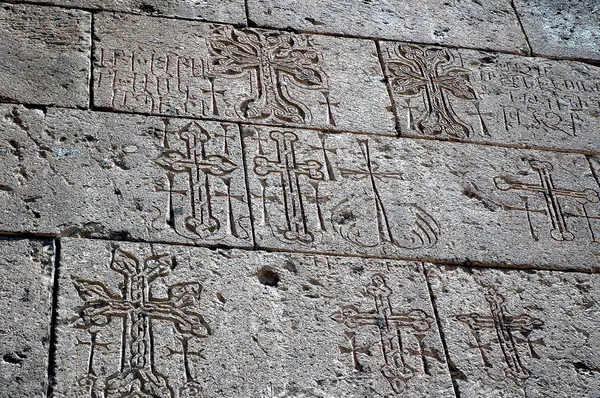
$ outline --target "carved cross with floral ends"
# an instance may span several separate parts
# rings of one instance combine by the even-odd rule
[[[393,90],[401,96],[412,97],[421,96],[426,110],[419,116],[410,115],[412,127],[425,135],[435,135],[446,134],[453,137],[467,138],[471,135],[472,129],[470,125],[460,119],[454,110],[450,100],[451,96],[461,100],[476,101],[476,94],[470,83],[468,71],[463,68],[450,65],[452,58],[448,50],[437,47],[422,47],[411,45],[399,45],[395,50],[395,57],[386,61],[386,67]]]
[[[115,292],[102,282],[77,279],[73,283],[84,305],[78,308],[79,317],[75,319],[75,327],[91,331],[98,331],[110,326],[114,318],[123,319],[111,326],[122,326],[121,369],[103,380],[105,396],[134,397],[174,397],[174,391],[167,378],[157,370],[154,361],[153,322],[159,321],[171,323],[180,334],[193,337],[204,338],[211,334],[211,328],[201,315],[193,310],[202,290],[201,284],[194,282],[180,283],[168,286],[166,299],[153,297],[152,286],[155,281],[170,274],[174,266],[167,255],[153,255],[141,261],[131,253],[116,249],[110,268],[123,276],[122,292]]]
[[[280,122],[305,123],[311,120],[310,108],[299,99],[295,98],[290,88],[295,87],[307,90],[319,90],[327,97],[329,92],[327,78],[322,69],[321,55],[310,43],[308,36],[286,32],[273,32],[254,29],[237,30],[232,26],[215,26],[208,42],[211,56],[209,72],[218,76],[233,78],[249,75],[251,80],[251,95],[240,103],[237,110],[245,119]]]

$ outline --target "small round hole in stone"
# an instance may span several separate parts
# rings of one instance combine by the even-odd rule
[[[280,280],[279,274],[276,272],[269,268],[265,267],[258,271],[257,275],[260,283],[264,285],[273,287],[277,287]]]

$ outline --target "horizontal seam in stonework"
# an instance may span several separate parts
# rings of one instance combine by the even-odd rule
[[[466,144],[521,150],[530,150],[559,153],[578,154],[586,156],[600,156],[600,150],[596,151],[578,149],[543,147],[493,142],[487,142],[459,139],[452,139],[419,135],[409,135],[403,134],[398,136],[396,132],[392,132],[388,134],[345,130],[341,129],[294,126],[290,126],[262,123],[253,123],[211,118],[201,118],[192,116],[178,115],[155,114],[143,112],[137,112],[127,111],[102,107],[80,108],[50,105],[40,105],[48,108],[82,110],[87,110],[91,112],[121,114],[147,117],[183,119],[234,124],[242,126],[249,126],[297,130],[305,130],[322,132],[328,134],[339,134],[366,135],[372,137],[377,137],[395,139],[408,139],[423,140],[448,143],[462,145]],[[34,104],[5,101],[0,101],[0,105],[5,104],[29,106],[41,106],[38,104]]]
[[[213,251],[220,250],[237,250],[247,252],[256,252],[298,254],[309,255],[319,255],[331,257],[354,258],[393,261],[414,261],[439,265],[462,267],[473,269],[498,269],[520,271],[546,271],[570,273],[591,274],[598,273],[593,269],[577,269],[536,265],[532,264],[510,264],[495,262],[486,262],[450,260],[428,257],[412,257],[408,256],[388,257],[380,255],[372,255],[341,253],[313,250],[275,248],[263,247],[255,242],[252,249],[228,245],[195,244],[184,242],[169,242],[139,239],[118,240],[110,238],[100,237],[70,237],[55,235],[39,235],[30,233],[22,234],[0,231],[0,238],[17,239],[44,240],[44,238],[59,239],[87,240],[94,241],[117,242],[140,244],[156,244],[175,247],[183,247],[205,249]]]
[[[459,49],[472,50],[490,53],[497,53],[517,56],[527,58],[534,58],[544,60],[550,60],[579,62],[593,66],[600,67],[600,60],[566,57],[555,57],[550,55],[534,53],[533,50],[531,55],[526,55],[516,51],[510,51],[470,46],[465,46],[428,42],[418,42],[407,40],[401,40],[377,37],[375,36],[362,36],[328,32],[321,32],[308,30],[276,27],[268,25],[260,25],[256,28],[271,30],[291,32],[323,36],[384,42],[399,42],[411,44],[434,46],[452,49]],[[182,17],[159,15],[152,15],[127,11],[114,11],[114,10],[64,6],[37,2],[33,0],[17,1],[19,0],[3,0],[0,4],[29,5],[78,10],[89,12],[122,14],[152,18],[158,18],[222,25],[227,25],[237,27],[247,27],[246,25],[203,19],[197,19]]]

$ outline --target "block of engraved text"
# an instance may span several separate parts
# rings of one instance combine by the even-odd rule
[[[488,397],[495,398],[547,397],[552,398],[572,397],[595,398],[600,390],[600,352],[600,333],[597,326],[600,321],[600,277],[596,274],[519,271],[506,271],[487,269],[471,269],[431,265],[427,270],[450,359],[454,366],[454,380],[461,397],[470,398]]]
[[[600,60],[600,15],[600,3],[594,0],[515,0],[515,5],[534,53],[548,56],[581,59]]]
[[[237,126],[224,123],[70,110],[52,108],[46,113],[13,105],[0,106],[0,197],[0,230],[14,232],[22,231],[65,236],[120,237],[131,239],[245,247],[252,247],[250,220],[247,201],[239,131]]]
[[[358,1],[345,0],[248,0],[249,19],[261,26],[319,32],[427,43],[436,43],[454,46],[526,53],[527,43],[510,0],[448,1],[438,0],[419,1],[399,0]]]
[[[88,105],[88,80],[90,65],[91,40],[90,35],[91,18],[88,12],[40,6],[3,4],[0,8],[0,78],[0,100],[35,104],[54,105],[69,107],[83,107]]]
[[[503,264],[549,266],[564,268],[584,268],[597,267],[600,251],[600,191],[598,158],[575,154],[501,148],[461,143],[346,134],[326,134],[317,131],[251,127],[242,127],[251,204],[257,245],[263,248],[409,258],[428,258]]]
[[[20,397],[29,398],[46,396],[48,357],[49,359],[50,328],[53,276],[53,260],[54,250],[51,242],[27,240],[1,239],[0,244],[0,312],[2,316],[0,320],[0,392],[1,398]]]
[[[390,102],[374,42],[370,41],[255,29],[238,29],[228,25],[215,25],[197,22],[102,13],[96,17],[95,35],[98,39],[94,56],[94,104],[102,108],[142,113],[185,116],[266,124],[303,126],[334,130],[355,131],[395,135]]]
[[[531,147],[567,149],[600,153],[598,134],[600,127],[600,69],[583,63],[487,53],[469,50],[458,50],[439,47],[387,42],[381,44],[383,61],[398,116],[398,128],[402,135],[443,138]]]
[[[244,24],[246,23],[246,18],[244,6],[244,0],[195,1],[169,0],[58,0],[38,0],[38,2],[71,7],[123,12],[138,14],[160,15],[190,19],[199,19],[217,22]]]
[[[63,241],[58,306],[55,397],[105,396],[200,397],[222,398],[241,397],[342,397],[355,398],[383,396],[434,397],[453,398],[452,386],[421,263],[309,255],[255,252],[73,239]]]

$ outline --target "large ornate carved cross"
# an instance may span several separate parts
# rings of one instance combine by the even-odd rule
[[[210,73],[226,77],[239,77],[250,73],[252,94],[241,103],[238,109],[245,119],[260,120],[270,120],[282,122],[304,123],[310,120],[311,116],[308,106],[293,96],[289,88],[293,86],[308,90],[319,90],[327,100],[328,112],[331,113],[327,77],[321,69],[321,56],[317,50],[312,47],[307,36],[285,32],[272,32],[255,29],[238,30],[230,26],[222,25],[214,28],[208,44],[211,57],[209,68]]]
[[[156,370],[154,359],[153,323],[159,321],[171,323],[181,335],[203,338],[211,334],[211,328],[201,315],[193,310],[201,292],[201,285],[196,282],[179,283],[168,287],[168,294],[166,298],[157,298],[152,296],[152,284],[159,278],[167,277],[174,267],[167,255],[153,255],[141,261],[129,252],[117,248],[110,268],[123,276],[122,292],[118,293],[111,291],[103,282],[83,280],[75,280],[74,285],[85,305],[78,308],[79,315],[75,327],[90,331],[97,331],[110,326],[113,319],[122,318],[122,331],[121,366],[119,370],[101,381],[105,396],[132,397],[174,397],[174,391],[167,378]]]
[[[425,107],[423,116],[415,117],[411,114],[409,119],[415,121],[413,128],[426,135],[433,135],[446,134],[453,137],[468,138],[471,134],[472,128],[458,117],[450,101],[449,94],[461,100],[476,101],[476,94],[469,81],[468,71],[462,68],[450,65],[451,56],[447,49],[436,47],[422,47],[410,45],[399,45],[396,49],[394,57],[386,62],[386,66],[392,86],[397,93],[405,97],[422,96]],[[409,113],[414,108],[409,108]]]

